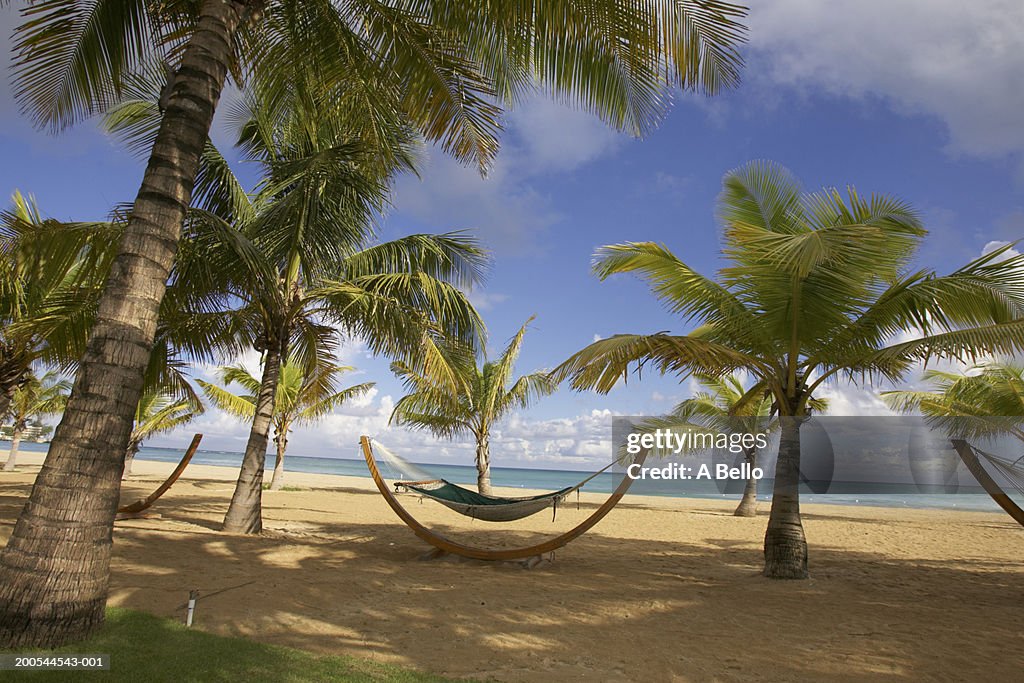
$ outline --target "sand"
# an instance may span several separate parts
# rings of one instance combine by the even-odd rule
[[[779,583],[759,577],[760,547],[768,506],[754,519],[732,517],[732,502],[629,497],[592,531],[534,569],[469,561],[419,559],[428,548],[398,521],[366,478],[289,473],[288,485],[303,489],[264,493],[265,534],[256,538],[226,535],[217,531],[231,494],[235,471],[195,464],[152,510],[162,517],[116,523],[110,603],[182,620],[189,589],[201,591],[195,623],[202,629],[320,652],[350,654],[447,675],[506,681],[900,680],[1013,680],[1024,668],[1024,530],[1002,513],[805,505],[804,522],[811,549],[811,580]],[[469,521],[436,504],[410,499],[409,507],[423,521],[459,539],[512,545],[565,530],[588,514],[604,496],[584,494],[580,506],[563,506],[554,523],[546,513],[508,526]],[[20,472],[0,474],[0,535],[5,542],[38,469],[39,455],[24,454]],[[138,461],[122,495],[125,503],[147,494],[171,469],[172,464]]]

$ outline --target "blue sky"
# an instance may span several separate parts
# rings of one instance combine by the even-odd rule
[[[778,0],[755,9],[750,18],[751,38],[743,87],[713,100],[681,95],[661,127],[642,142],[613,132],[592,117],[537,97],[509,115],[503,150],[489,179],[428,149],[421,178],[401,178],[396,186],[394,208],[380,230],[384,238],[420,231],[470,230],[494,251],[494,265],[485,288],[472,294],[489,324],[495,351],[531,314],[538,316],[525,342],[519,370],[552,367],[599,335],[686,329],[662,311],[640,282],[623,276],[601,284],[589,274],[591,253],[600,245],[629,240],[659,240],[705,274],[720,266],[714,204],[724,173],[752,159],[769,158],[790,167],[810,190],[829,185],[898,195],[920,210],[931,233],[920,263],[946,271],[981,253],[989,243],[1024,238],[1024,4],[998,1],[965,5],[945,0],[863,0],[856,3]],[[46,214],[68,219],[101,218],[113,203],[133,198],[142,165],[87,123],[56,137],[35,130],[18,113],[6,81],[0,94],[1,192],[34,192]],[[691,391],[673,379],[647,376],[605,397],[563,390],[503,425],[493,441],[497,465],[583,467],[607,458],[610,413],[641,414],[663,411]],[[390,407],[401,394],[384,360],[370,358],[354,342],[345,348],[345,360],[359,368],[358,381],[378,381],[374,395],[338,411],[317,429],[299,430],[289,450],[295,454],[352,456],[357,434],[368,432],[403,449],[420,449],[420,459],[469,461],[466,444],[444,444],[385,426]],[[247,426],[212,411],[191,428],[207,433],[206,448],[242,448]],[[836,412],[878,412],[881,406],[862,388],[832,387]],[[5,42],[16,18],[10,9],[0,10]],[[185,430],[152,443],[176,446],[188,440]]]

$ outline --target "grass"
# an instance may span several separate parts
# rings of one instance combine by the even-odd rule
[[[305,491],[310,489],[302,487],[284,485],[278,490],[283,491]],[[270,491],[270,484],[264,483],[261,488],[265,491]]]
[[[259,681],[292,682],[314,681],[424,683],[443,683],[452,679],[344,656],[321,656],[289,648],[263,644],[242,638],[224,637],[186,628],[180,624],[141,612],[112,608],[107,610],[106,623],[99,633],[90,640],[56,649],[52,653],[111,654],[110,671],[86,672],[78,671],[18,672],[16,679],[30,681],[66,681],[72,678],[96,678],[119,681],[244,681],[251,683]]]

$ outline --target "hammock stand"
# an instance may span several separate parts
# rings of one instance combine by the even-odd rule
[[[1024,527],[1024,512],[991,476],[977,458],[979,453],[1007,474],[1017,465],[994,455],[981,451],[962,439],[951,439],[953,447],[971,473],[995,502],[1019,524]]]
[[[573,528],[555,537],[533,545],[517,548],[492,549],[466,545],[450,539],[427,528],[413,517],[402,505],[384,480],[377,466],[369,437],[361,436],[360,442],[370,473],[382,496],[399,518],[421,539],[436,548],[435,556],[449,553],[473,559],[492,561],[526,560],[539,557],[563,547],[589,530],[611,511],[627,492],[633,480],[625,476],[608,499],[589,516]],[[579,485],[541,496],[511,499],[492,499],[508,501],[499,507],[543,500],[544,504],[540,509],[556,502],[581,486],[596,474]],[[400,487],[417,491],[442,480],[433,480],[429,482],[411,482],[399,483]],[[634,463],[642,464],[647,454],[645,450],[634,458]],[[461,511],[442,500],[438,500],[457,511]],[[500,506],[488,504],[487,508]],[[488,521],[504,521],[499,519],[491,519]],[[520,514],[516,519],[528,515]]]
[[[115,520],[130,519],[142,517],[144,512],[150,507],[174,484],[184,471],[195,453],[203,436],[202,434],[195,434],[192,441],[179,463],[164,482],[157,487],[150,495],[127,505],[118,508]]]

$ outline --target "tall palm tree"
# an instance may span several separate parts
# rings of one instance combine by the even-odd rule
[[[933,387],[929,391],[883,391],[881,397],[890,408],[902,412],[917,412],[947,425],[965,437],[984,437],[1009,433],[1024,442],[1024,365],[1009,361],[988,361],[974,366],[961,373],[932,369],[923,373],[923,379]],[[970,430],[970,434],[962,434],[965,428]],[[968,420],[956,419],[964,417],[972,418]]]
[[[157,386],[145,389],[136,410],[134,423],[125,458],[124,476],[130,476],[134,459],[145,440],[158,434],[169,432],[188,423],[204,412],[204,407],[193,393],[183,396],[175,389]]]
[[[490,469],[490,435],[492,427],[514,409],[528,407],[533,400],[553,392],[557,387],[546,372],[538,371],[512,379],[515,364],[531,317],[513,337],[499,358],[477,365],[477,354],[472,348],[447,341],[441,341],[440,353],[429,359],[434,362],[417,366],[402,362],[392,363],[392,369],[404,383],[409,392],[396,403],[391,416],[391,423],[425,430],[442,438],[472,436],[476,444],[475,462],[478,474],[478,491],[486,496],[491,494]]]
[[[109,576],[110,536],[126,446],[157,326],[158,314],[212,121],[229,72],[237,84],[278,93],[287,91],[296,67],[316,75],[327,98],[340,93],[368,121],[383,121],[402,111],[422,134],[461,159],[474,159],[484,168],[496,153],[502,105],[519,100],[537,84],[600,115],[614,126],[639,134],[651,128],[666,109],[674,86],[714,93],[738,82],[741,61],[737,48],[744,38],[743,7],[700,0],[563,0],[554,3],[392,2],[305,0],[58,0],[24,3],[24,21],[14,40],[16,94],[40,124],[60,128],[102,110],[119,97],[131,75],[158,60],[170,65],[161,99],[162,118],[116,259],[102,296],[64,419],[56,431],[44,468],[0,562],[0,643],[8,646],[53,645],[91,633],[102,621]],[[83,476],[96,483],[86,490],[73,484]]]
[[[601,278],[632,271],[647,279],[654,294],[685,320],[694,320],[698,326],[687,334],[618,335],[590,344],[556,369],[556,378],[570,377],[574,388],[607,392],[633,367],[654,366],[659,372],[687,376],[694,373],[721,374],[743,368],[756,379],[749,392],[771,391],[780,417],[780,444],[770,517],[765,537],[765,575],[774,578],[806,578],[807,548],[799,510],[800,428],[815,392],[826,382],[839,379],[882,378],[896,381],[918,361],[941,357],[974,357],[990,353],[1015,353],[1024,348],[1024,259],[1003,246],[946,275],[906,268],[926,232],[909,206],[887,196],[862,197],[850,187],[846,200],[836,189],[804,194],[797,180],[779,165],[755,161],[726,175],[718,206],[728,266],[719,271],[717,282],[688,267],[662,244],[628,243],[602,247],[595,256],[594,272]],[[893,340],[901,332],[913,333],[910,341]]]
[[[5,471],[11,471],[15,469],[19,446],[30,421],[34,418],[57,414],[64,409],[70,389],[70,382],[62,378],[55,371],[48,371],[40,377],[31,372],[28,378],[19,385],[9,406],[7,415],[10,416],[12,428],[10,453],[3,469]]]
[[[354,368],[326,363],[307,373],[299,359],[290,359],[282,364],[272,420],[276,450],[276,461],[269,490],[280,490],[284,481],[284,462],[288,441],[288,435],[294,425],[313,424],[349,400],[363,394],[373,387],[374,383],[362,383],[341,389],[337,388],[337,378]],[[198,380],[206,396],[217,408],[244,419],[253,419],[262,381],[240,365],[221,368],[221,379],[225,387]],[[226,388],[235,382],[247,393],[237,395]]]

